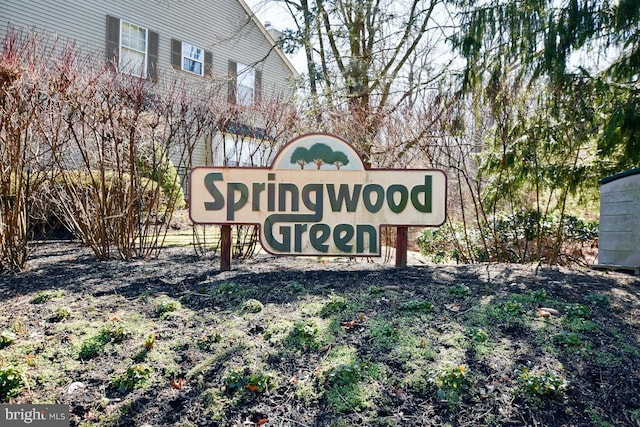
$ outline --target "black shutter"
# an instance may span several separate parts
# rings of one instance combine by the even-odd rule
[[[254,103],[258,104],[261,102],[262,98],[262,71],[256,70],[255,71],[254,92]]]
[[[112,67],[117,71],[119,59],[120,25],[120,19],[109,15],[106,15],[106,57],[108,65]]]
[[[172,67],[179,70],[182,69],[182,41],[175,39],[171,39],[171,63]]]
[[[212,71],[212,60],[213,60],[211,51],[205,50],[204,53],[204,74],[202,74],[206,77],[211,77]]]
[[[148,51],[147,74],[148,78],[153,81],[157,81],[158,75],[158,62],[159,40],[159,33],[152,31],[148,31]]]
[[[233,61],[229,61],[229,66],[228,70],[229,74],[228,93],[228,102],[231,104],[236,104],[237,100],[236,96],[237,90],[237,63]]]

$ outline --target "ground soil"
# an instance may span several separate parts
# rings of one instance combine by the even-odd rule
[[[96,261],[90,251],[76,242],[39,243],[25,272],[0,275],[0,330],[13,331],[17,341],[0,350],[0,367],[20,365],[29,384],[16,395],[3,399],[12,403],[58,402],[70,405],[73,425],[171,426],[208,425],[327,426],[351,425],[400,426],[439,425],[640,426],[640,280],[632,275],[578,268],[501,264],[429,266],[415,253],[406,269],[367,260],[259,256],[234,263],[232,271],[219,272],[217,256],[200,257],[190,248],[165,249],[154,259],[129,261]],[[364,389],[345,389],[337,394],[347,401],[349,392],[371,394],[344,407],[331,401],[329,390],[337,387],[328,365],[333,350],[352,349],[363,372],[366,366],[376,366],[376,374],[359,373],[353,382],[362,382]],[[109,342],[99,355],[85,360],[78,356],[79,344],[91,337],[91,326],[120,322],[132,332],[120,343]],[[317,346],[295,347],[294,335],[277,335],[301,321],[321,326],[327,321],[343,327],[327,327],[331,335]],[[538,394],[522,382],[522,372],[553,372],[567,382],[558,391]],[[152,380],[144,386],[119,389],[113,380],[135,362],[145,363],[153,369]],[[458,392],[443,397],[444,386],[436,382],[438,368],[444,363],[464,367],[466,376]],[[409,357],[399,357],[403,336],[410,340],[415,335],[423,340],[411,341],[431,352],[424,362],[408,347]],[[250,388],[249,375],[268,371],[269,386],[259,390]],[[158,300],[163,298],[181,304],[175,313],[158,314]],[[246,372],[245,389],[234,391],[229,372]],[[140,348],[151,330],[157,342],[148,355]],[[504,301],[517,301],[522,309],[511,319]],[[552,304],[561,314],[540,317],[539,307]],[[246,301],[260,301],[260,312],[246,309]],[[388,341],[381,340],[381,324],[389,325]],[[62,306],[70,310],[69,318],[55,318]],[[481,341],[469,332],[482,329],[486,335]],[[37,297],[53,290],[58,294],[37,302]]]

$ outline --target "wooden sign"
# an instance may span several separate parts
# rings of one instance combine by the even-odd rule
[[[260,238],[263,248],[270,253],[282,255],[302,255],[379,256],[381,251],[380,226],[439,226],[446,219],[446,176],[442,171],[430,169],[368,169],[351,145],[336,136],[320,133],[302,135],[290,142],[277,154],[270,168],[196,167],[191,172],[189,199],[190,217],[194,223],[230,225],[235,224],[257,224],[260,228]]]

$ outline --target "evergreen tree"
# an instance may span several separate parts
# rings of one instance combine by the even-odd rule
[[[559,104],[573,93],[582,96],[587,92],[600,116],[597,129],[592,136],[596,140],[600,160],[598,164],[601,175],[640,164],[640,143],[639,139],[640,121],[640,0],[621,0],[613,2],[598,0],[569,0],[561,3],[550,0],[459,0],[461,30],[452,40],[465,59],[464,86],[467,90],[477,90],[484,85],[489,91],[509,76],[544,82],[549,85],[549,94],[557,99]],[[576,125],[588,119],[578,114],[566,117]],[[547,103],[553,109],[553,103]]]

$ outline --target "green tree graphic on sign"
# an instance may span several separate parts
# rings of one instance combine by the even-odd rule
[[[311,157],[308,149],[304,147],[297,147],[292,154],[291,159],[291,163],[295,163],[299,165],[302,170],[305,166],[313,160]]]
[[[349,164],[349,160],[347,156],[344,152],[338,151],[339,152],[334,152],[334,154],[333,158],[331,162],[333,164],[337,167],[338,171],[342,166]]]
[[[335,165],[338,170],[343,166],[348,164],[349,162],[348,156],[342,151],[334,151],[329,145],[322,143],[316,143],[308,149],[303,147],[297,147],[293,152],[291,156],[291,162],[299,165],[302,170],[308,163],[314,163],[319,171],[323,164]]]

